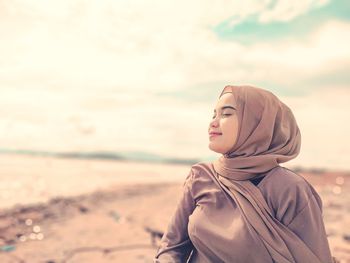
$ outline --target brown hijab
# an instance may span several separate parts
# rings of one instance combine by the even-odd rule
[[[266,90],[250,86],[226,86],[223,90],[219,97],[228,92],[233,93],[237,104],[238,124],[239,130],[236,142],[232,149],[224,155],[218,160],[213,163],[216,171],[221,175],[232,180],[245,180],[253,178],[258,174],[266,172],[277,166],[280,163],[285,162],[296,157],[300,151],[301,139],[301,135],[295,119],[290,109],[273,94]]]
[[[282,163],[296,157],[300,151],[301,135],[295,119],[290,109],[269,91],[250,86],[226,86],[220,95],[231,91],[236,98],[239,127],[238,136],[235,144],[231,150],[214,162],[211,166],[203,165],[203,170],[214,176],[224,190],[235,201],[247,223],[252,227],[255,237],[261,239],[274,262],[285,263],[305,262],[312,263],[321,263],[318,258],[299,237],[274,217],[260,191],[248,180],[267,172]],[[322,200],[318,200],[320,206]]]

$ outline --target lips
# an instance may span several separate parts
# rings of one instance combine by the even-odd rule
[[[218,136],[223,134],[222,133],[214,132],[210,132],[209,135],[210,137],[214,136]]]
[[[221,135],[223,134],[219,132],[215,132],[211,131],[210,133],[209,131],[209,135]]]

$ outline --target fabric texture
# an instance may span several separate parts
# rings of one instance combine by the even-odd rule
[[[299,153],[301,145],[301,135],[293,114],[290,109],[271,92],[253,86],[225,86],[219,97],[230,91],[235,96],[239,127],[236,143],[228,152],[212,163],[199,163],[193,166],[191,170],[196,170],[196,180],[192,180],[188,188],[183,189],[189,193],[179,204],[178,209],[169,225],[156,258],[161,255],[170,256],[171,260],[158,262],[182,262],[189,255],[182,251],[192,252],[191,262],[252,262],[304,263],[328,263],[332,260],[322,218],[322,202],[316,191],[308,182],[279,164],[295,158]],[[207,189],[210,181],[216,185],[217,192],[224,193],[226,203],[219,199],[213,201],[212,188]],[[250,181],[262,176],[266,176],[257,187]],[[178,245],[178,257],[174,254],[177,248],[169,243]],[[199,184],[205,178],[210,179],[206,184]],[[261,184],[267,188],[264,196],[264,188],[259,190]],[[275,181],[270,183],[272,173]],[[221,209],[217,209],[220,204],[225,206]],[[254,254],[248,253],[252,247]],[[192,250],[191,246],[197,248]]]
[[[213,173],[207,173],[206,169],[213,169],[212,163],[199,163],[193,165],[183,185],[183,189],[173,215],[169,220],[167,229],[165,231],[154,259],[158,263],[180,262],[201,263],[205,262],[250,263],[284,262],[273,259],[264,243],[241,211],[239,206]],[[279,166],[266,173],[261,182],[256,186],[250,185],[262,194],[273,217],[290,230],[293,236],[301,240],[321,262],[332,262],[330,258],[330,251],[322,217],[322,202],[318,195],[303,177],[283,167]],[[294,262],[301,263],[310,263],[315,262],[305,258]]]

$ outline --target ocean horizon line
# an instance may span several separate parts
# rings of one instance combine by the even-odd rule
[[[6,154],[27,155],[31,156],[54,157],[60,158],[79,159],[92,159],[109,160],[132,161],[148,162],[174,164],[185,165],[190,164],[194,164],[200,161],[199,159],[187,158],[165,157],[156,154],[138,151],[133,151],[120,153],[108,151],[85,151],[87,152],[75,151],[58,152],[52,151],[44,151],[21,149],[0,149],[0,154]]]
[[[179,165],[191,165],[203,161],[211,161],[215,159],[209,157],[202,159],[192,158],[188,158],[166,157],[156,154],[147,152],[139,151],[114,152],[112,151],[85,151],[87,152],[75,151],[58,152],[52,151],[43,151],[23,149],[0,149],[0,155],[5,155],[9,154],[48,157],[75,159],[107,160],[126,161],[132,161],[152,163],[170,164]],[[327,169],[329,168],[317,167],[308,168],[298,165],[291,168],[296,172],[309,172],[317,174],[322,174],[328,172],[342,172],[349,173],[349,171],[343,170]]]

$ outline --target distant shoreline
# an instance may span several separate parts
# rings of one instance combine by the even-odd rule
[[[185,159],[173,157],[164,157],[156,154],[144,152],[132,152],[118,153],[105,151],[83,152],[56,152],[42,151],[19,149],[15,150],[11,149],[0,149],[0,155],[22,155],[27,156],[50,157],[69,159],[103,160],[120,161],[129,161],[145,163],[165,164],[180,165],[192,165],[199,162],[204,161],[212,161],[208,159],[204,160],[196,159]],[[320,167],[314,167],[308,168],[300,166],[293,166],[289,167],[296,172],[303,172],[317,174],[321,174],[331,172],[340,173],[344,175],[350,174],[350,171],[345,170],[341,169],[331,169]],[[281,165],[284,166],[284,163]],[[288,163],[285,164],[288,166]]]
[[[30,156],[53,157],[61,158],[82,159],[87,159],[110,160],[116,160],[120,161],[124,160],[133,161],[155,163],[178,164],[182,165],[185,164],[194,164],[200,161],[199,159],[185,159],[170,157],[164,157],[154,154],[142,152],[136,152],[118,153],[102,151],[86,152],[54,152],[44,151],[26,150],[18,149],[20,150],[4,149],[0,149],[0,155],[3,154],[29,155]]]

